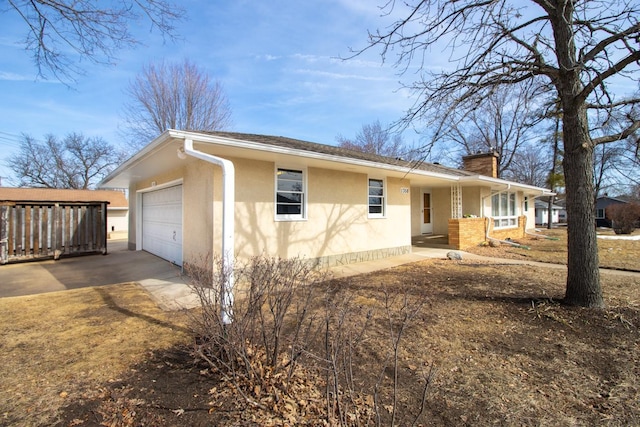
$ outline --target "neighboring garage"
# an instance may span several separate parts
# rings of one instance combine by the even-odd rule
[[[178,265],[182,266],[182,184],[142,193],[142,245],[142,249]]]

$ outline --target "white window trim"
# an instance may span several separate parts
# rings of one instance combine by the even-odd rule
[[[596,216],[595,214],[596,219],[606,219],[606,209],[604,208],[596,208]],[[600,214],[601,212],[601,216]]]
[[[275,221],[306,221],[307,217],[308,191],[307,184],[307,168],[298,166],[282,164],[276,164],[274,168],[274,215]],[[302,191],[302,214],[277,214],[278,202],[277,198],[278,192],[278,169],[283,169],[301,171],[302,175],[303,188]]]
[[[386,178],[382,177],[372,176],[368,176],[366,182],[367,208],[368,219],[369,218],[373,219],[386,218],[387,208],[388,189],[387,186]],[[370,197],[369,190],[370,186],[369,185],[369,180],[375,180],[382,181],[383,194],[382,207],[382,213],[370,213],[370,209],[369,198]]]
[[[496,229],[503,229],[518,228],[518,193],[513,191],[504,191],[491,195],[493,228]],[[493,197],[498,196],[498,200],[502,199],[499,197],[503,194],[507,194],[507,199],[509,199],[509,195],[514,194],[515,200],[514,207],[515,211],[513,215],[499,216],[493,216]],[[496,225],[496,222],[500,222],[503,220],[514,220],[514,224],[500,225]],[[506,202],[509,203],[509,201]],[[500,209],[497,210],[500,211]]]

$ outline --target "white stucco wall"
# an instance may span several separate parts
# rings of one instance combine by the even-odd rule
[[[331,257],[341,254],[380,250],[387,248],[410,247],[411,242],[410,205],[410,194],[402,192],[400,188],[409,188],[409,181],[393,178],[386,179],[386,214],[384,218],[368,218],[368,176],[365,174],[298,166],[306,170],[307,192],[306,219],[295,221],[278,221],[275,216],[275,167],[299,167],[290,163],[282,165],[273,162],[231,158],[235,168],[235,255],[240,259],[263,255],[287,258],[298,256],[305,258]],[[220,167],[198,160],[190,159],[183,167],[139,183],[131,189],[132,193],[150,187],[153,181],[158,186],[180,179],[183,185],[183,253],[185,262],[195,261],[208,253],[219,253],[221,249],[222,211],[222,173]],[[131,235],[135,235],[135,219],[129,223],[133,227]],[[130,239],[130,246],[135,247],[135,237]]]

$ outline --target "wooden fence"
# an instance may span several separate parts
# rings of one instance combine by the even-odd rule
[[[96,253],[106,253],[107,235],[106,224],[107,202],[0,202],[0,264],[46,258],[55,258]]]

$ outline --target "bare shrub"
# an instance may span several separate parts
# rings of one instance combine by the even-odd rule
[[[420,312],[424,304],[425,300],[412,301],[407,294],[401,295],[392,292],[384,288],[384,313],[387,321],[388,333],[387,337],[389,342],[387,352],[387,356],[374,389],[374,399],[376,411],[377,425],[381,425],[381,404],[391,413],[390,425],[395,426],[398,410],[398,388],[400,381],[398,376],[399,370],[399,358],[402,340],[407,329],[415,318]],[[427,373],[422,373],[424,384],[418,411],[414,418],[412,425],[416,425],[423,412],[427,393],[435,372],[432,364]],[[390,397],[391,401],[384,405],[381,393],[387,367],[391,367],[393,373],[389,381],[391,389]]]
[[[224,271],[222,260],[206,257],[184,269],[191,278],[194,291],[200,299],[201,307],[191,315],[196,339],[193,350],[194,357],[202,361],[248,403],[290,423],[299,424],[309,420],[324,420],[326,425],[353,426],[381,425],[383,419],[396,426],[399,356],[403,336],[423,304],[385,291],[385,300],[364,306],[354,301],[357,297],[333,285],[328,273],[305,260],[256,257],[235,270],[235,299],[229,322],[225,322],[221,308],[229,273]],[[364,372],[356,365],[363,347],[378,354],[379,359],[373,371]],[[385,348],[369,348],[366,342],[372,334],[387,336]],[[432,370],[424,379],[424,392],[415,420],[421,416],[432,375]],[[374,381],[364,381],[373,374]],[[381,414],[382,405],[388,413]]]
[[[639,224],[640,220],[640,205],[636,203],[621,203],[612,205],[606,208],[606,217],[612,220],[612,227],[616,234],[631,234]]]
[[[404,425],[410,422],[415,426],[423,414],[428,390],[436,371],[430,366],[427,371],[418,373],[423,384],[420,399],[412,409],[413,414],[405,413],[401,422],[397,419],[399,387],[410,380],[399,378],[401,360],[400,356],[405,333],[421,310],[425,300],[414,300],[400,290],[392,291],[383,289],[384,299],[366,307],[356,303],[357,295],[338,293],[336,298],[325,297],[324,336],[326,389],[325,393],[327,420],[341,426]],[[362,360],[362,352],[365,347],[374,352],[377,359],[369,371],[364,371],[358,367],[358,361]],[[380,340],[376,338],[372,344],[376,348],[371,348],[368,342],[373,336],[377,338],[381,336],[386,345],[380,345]],[[373,375],[375,379],[373,383],[362,380]],[[375,323],[383,326],[381,331],[376,331]],[[333,293],[329,289],[328,296]]]
[[[234,271],[235,282],[233,310],[230,314],[231,322],[226,322],[221,313],[221,305],[225,297],[224,287],[229,279],[229,272],[225,270],[221,259],[206,257],[195,266],[185,267],[186,273],[192,278],[193,288],[201,302],[201,309],[194,323],[194,329],[198,336],[197,355],[218,370],[222,365],[226,370],[225,374],[254,381],[264,379],[263,372],[257,372],[256,364],[252,363],[256,357],[264,359],[258,364],[263,368],[269,368],[275,375],[285,369],[291,372],[306,345],[313,322],[309,308],[311,298],[315,285],[327,280],[327,274],[315,268],[313,264],[299,258],[287,259],[256,257]]]
[[[321,361],[320,368],[325,368],[325,391],[326,413],[327,420],[335,420],[339,426],[356,425],[369,425],[372,421],[375,413],[372,396],[358,387],[356,379],[358,375],[354,370],[357,349],[361,346],[366,339],[373,313],[373,309],[356,305],[353,301],[353,295],[336,294],[333,289],[327,287],[324,301],[323,336],[322,346],[324,350],[323,358],[319,354],[314,357]]]

